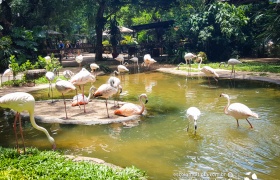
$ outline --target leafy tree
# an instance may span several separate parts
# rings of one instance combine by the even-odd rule
[[[180,11],[185,11],[186,13],[181,13],[176,16],[177,23],[176,25],[180,27],[179,32],[182,38],[187,40],[187,44],[186,50],[193,51],[202,51],[206,52],[209,59],[221,60],[226,59],[230,56],[233,51],[238,43],[245,41],[247,37],[246,37],[242,31],[242,27],[248,23],[248,18],[244,12],[243,6],[236,7],[227,3],[217,2],[205,6],[203,9],[197,9],[190,5],[181,8]]]

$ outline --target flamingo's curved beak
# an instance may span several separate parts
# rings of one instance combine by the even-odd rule
[[[148,99],[147,101],[146,99],[145,104],[148,103]]]

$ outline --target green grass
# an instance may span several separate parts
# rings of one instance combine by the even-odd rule
[[[96,179],[101,180],[105,179],[124,180],[132,180],[147,179],[146,173],[134,167],[129,167],[122,169],[114,168],[104,165],[87,162],[75,162],[71,160],[67,159],[58,152],[54,151],[40,151],[35,148],[27,148],[27,152],[25,154],[21,154],[17,153],[16,149],[4,148],[0,147],[0,180],[11,179],[77,179]]]
[[[275,63],[257,62],[244,62],[241,64],[235,65],[235,70],[238,71],[256,72],[261,72],[280,73],[280,63]],[[207,64],[202,64],[201,67],[205,66],[206,65],[211,67],[215,69],[224,69],[231,70],[232,67],[231,66],[225,67],[222,64],[219,68],[219,63],[209,63]],[[198,66],[198,64],[192,64],[192,68],[197,68]],[[186,65],[182,65],[181,64],[180,69],[185,69]],[[191,70],[194,71],[196,70]]]

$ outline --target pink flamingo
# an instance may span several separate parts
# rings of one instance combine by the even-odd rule
[[[247,106],[241,103],[234,103],[230,104],[230,100],[229,95],[223,93],[219,95],[221,96],[219,97],[223,97],[227,99],[228,100],[228,104],[226,105],[224,109],[224,113],[233,117],[237,120],[237,125],[239,128],[239,124],[238,120],[241,119],[246,119],[249,124],[251,128],[253,128],[252,124],[249,122],[248,118],[251,116],[257,118],[258,118],[258,114],[255,114],[257,113],[251,111]]]
[[[94,75],[92,75],[89,71],[84,68],[82,68],[82,70],[73,76],[71,77],[70,82],[74,84],[74,85],[78,85],[78,86],[82,85],[82,92],[83,102],[84,100],[84,86],[86,83],[91,82],[92,83],[96,81],[96,79]],[[85,103],[84,106],[84,112],[86,112],[85,107]],[[76,90],[76,96],[77,94],[77,88]]]
[[[146,94],[141,94],[139,97],[139,101],[141,106],[139,106],[135,104],[131,103],[127,103],[122,106],[118,109],[114,111],[115,116],[116,115],[125,116],[140,115],[144,112],[145,108],[145,105],[148,102],[148,98]],[[144,104],[143,101],[144,100],[145,100],[145,104]]]
[[[117,89],[114,85],[114,79],[110,79],[109,82],[110,83],[103,84],[98,88],[94,94],[94,97],[101,97],[105,98],[105,102],[107,111],[108,119],[109,117],[108,109],[107,105],[107,102],[108,98],[117,93],[118,91],[118,87]]]
[[[19,120],[21,138],[24,146],[24,154],[25,152],[25,146],[21,122],[21,118],[20,113],[23,111],[28,111],[30,117],[30,121],[33,127],[36,129],[45,133],[49,141],[52,145],[53,150],[54,149],[56,148],[55,141],[50,135],[46,129],[36,124],[34,117],[35,100],[34,98],[31,94],[23,92],[17,92],[13,93],[10,93],[5,95],[0,98],[0,106],[4,108],[8,108],[12,109],[16,111],[15,118],[13,126],[16,139],[17,149],[19,153],[19,151],[18,140],[16,131],[17,129],[16,125]]]
[[[84,97],[82,96],[84,95],[80,94],[74,96],[72,102],[72,106],[78,106],[82,105],[87,104],[89,103],[90,99],[91,98],[93,94],[96,89],[93,85],[89,90],[89,94],[88,97]]]
[[[210,80],[209,78],[210,76],[214,78],[216,82],[218,82],[218,78],[217,80],[216,77],[219,78],[219,76],[214,69],[208,66],[203,66],[205,67],[200,68],[200,66],[202,62],[202,57],[198,57],[200,60],[200,62],[198,66],[198,70],[204,73],[208,78],[209,83],[210,85]]]

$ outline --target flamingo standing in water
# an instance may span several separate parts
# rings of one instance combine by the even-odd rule
[[[121,54],[120,54],[114,59],[120,62],[120,64],[123,64],[124,62],[124,56]]]
[[[142,66],[147,66],[149,70],[150,65],[156,63],[157,61],[152,58],[151,58],[150,54],[145,54],[143,58],[143,61]]]
[[[53,92],[52,83],[55,78],[56,70],[56,68],[54,68],[53,72],[49,71],[45,74],[45,76],[49,82],[49,86],[48,97],[50,97],[50,91],[52,95],[52,97],[51,95],[52,101],[53,103]]]
[[[95,97],[101,97],[105,98],[105,102],[107,111],[108,119],[109,117],[108,109],[107,105],[107,102],[108,98],[117,93],[118,91],[118,87],[117,89],[114,85],[114,79],[110,79],[109,82],[110,83],[103,84],[95,91],[94,96]]]
[[[119,74],[129,72],[129,70],[125,65],[129,64],[126,62],[122,65],[118,65],[117,67],[118,71],[114,71],[114,73]]]
[[[200,110],[198,108],[194,107],[191,107],[187,109],[186,114],[187,117],[189,121],[191,121],[195,122],[194,123],[195,134],[196,134],[197,126],[197,121],[199,117],[201,114]],[[187,132],[189,128],[189,122],[188,123]]]
[[[81,94],[75,95],[73,98],[72,102],[72,106],[78,106],[86,104],[88,104],[93,94],[96,89],[94,86],[91,86],[90,90],[89,88],[89,93],[88,97],[83,97],[83,95]]]
[[[46,129],[36,124],[34,117],[35,100],[34,98],[31,94],[23,92],[16,92],[14,93],[10,93],[5,95],[0,98],[0,106],[4,108],[8,108],[12,109],[16,111],[15,118],[13,126],[16,139],[17,149],[19,153],[18,139],[17,136],[17,129],[16,124],[17,126],[17,121],[19,121],[21,138],[24,146],[24,154],[25,152],[25,146],[21,122],[21,117],[20,113],[23,111],[27,111],[29,114],[31,123],[34,128],[45,133],[49,141],[52,145],[53,150],[54,149],[56,148],[55,141],[50,135]]]
[[[141,94],[139,97],[139,101],[141,106],[139,106],[135,104],[131,103],[127,103],[122,106],[118,109],[114,111],[115,116],[116,115],[125,116],[140,115],[144,112],[145,108],[145,105],[148,102],[148,98],[146,94]],[[144,100],[145,100],[145,104],[144,104],[143,101]]]
[[[198,67],[198,70],[204,73],[208,78],[209,83],[210,85],[210,81],[209,77],[213,77],[214,78],[217,83],[218,81],[219,80],[215,78],[219,78],[219,76],[214,69],[208,66],[203,66],[205,67],[200,68],[200,66],[202,62],[202,57],[198,57],[200,60]]]
[[[136,62],[137,66],[139,66],[138,63],[138,57],[131,57],[133,58],[128,59],[134,63],[134,66]]]
[[[237,122],[237,126],[239,127],[239,123],[238,120],[241,119],[246,119],[249,124],[251,128],[253,128],[252,124],[249,122],[248,118],[251,116],[257,118],[258,118],[258,114],[255,114],[257,113],[251,111],[247,106],[241,103],[234,103],[230,104],[230,100],[229,95],[223,93],[219,95],[221,96],[219,97],[223,97],[227,99],[228,103],[225,107],[224,109],[224,113],[231,116],[235,118]]]
[[[185,53],[184,58],[186,62],[186,66],[189,65],[188,72],[188,76],[190,74],[191,70],[191,62],[193,58],[197,57],[197,56],[191,53]],[[181,64],[185,64],[181,62],[178,66],[178,68],[179,70],[179,67]]]
[[[224,65],[224,67],[228,67],[230,64],[232,67],[232,69],[230,77],[232,77],[232,72],[234,75],[234,79],[235,77],[235,70],[234,66],[238,64],[243,63],[237,59],[232,58],[230,59],[229,59],[227,64],[227,66],[225,62],[221,62],[219,66],[220,67],[223,63]]]
[[[64,80],[58,79],[56,82],[55,86],[57,90],[61,93],[62,93],[62,94],[64,101],[65,111],[66,115],[66,119],[68,119],[66,108],[66,104],[64,96],[64,94],[72,90],[76,90],[76,88],[71,82]]]
[[[83,95],[82,97],[84,98],[84,85],[89,82],[93,83],[93,82],[97,81],[96,80],[95,76],[90,73],[89,71],[84,68],[82,68],[82,70],[73,76],[72,77],[69,81],[75,85],[80,85],[78,86],[82,85],[82,95]],[[84,106],[84,112],[86,112],[85,107],[85,103]],[[76,88],[76,95],[78,94]],[[82,100],[84,101],[84,99]],[[77,97],[78,99],[78,96]]]

